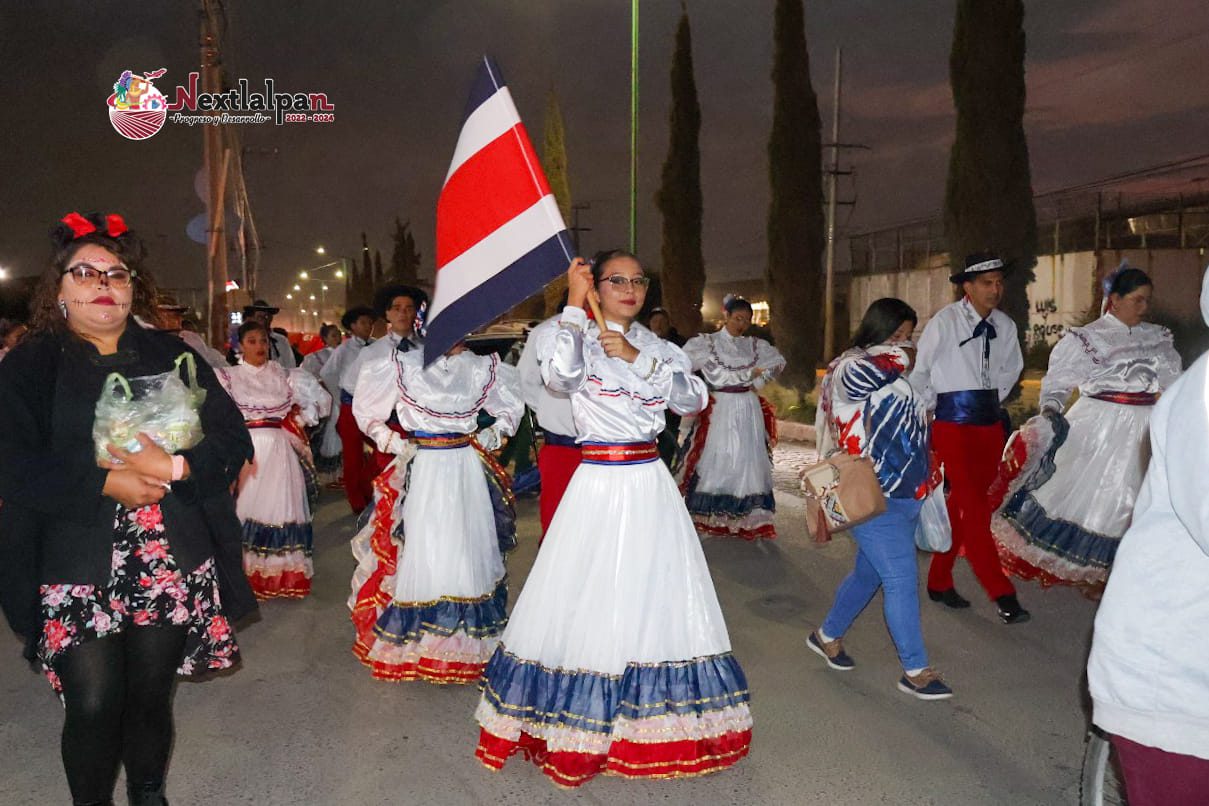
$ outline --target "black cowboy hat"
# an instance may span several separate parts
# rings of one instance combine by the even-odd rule
[[[170,296],[166,295],[161,295],[157,298],[156,307],[158,310],[170,313],[178,313],[183,314],[190,310],[189,306],[180,304]]]
[[[999,271],[1006,275],[1011,269],[1011,264],[1004,261],[991,252],[978,252],[966,257],[964,270],[950,276],[951,282],[959,284],[971,280],[979,274],[991,271]]]
[[[374,310],[368,306],[360,305],[348,309],[343,315],[341,319],[341,325],[344,330],[351,330],[353,323],[362,316],[368,316],[374,319],[375,315]]]
[[[280,312],[280,308],[269,305],[264,299],[259,299],[254,301],[251,305],[244,306],[243,311],[244,317],[249,316],[253,313],[262,311],[274,316]]]

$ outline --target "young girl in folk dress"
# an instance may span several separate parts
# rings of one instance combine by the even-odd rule
[[[515,431],[524,410],[517,371],[494,356],[478,356],[459,345],[425,369],[422,350],[393,351],[365,363],[359,374],[353,411],[359,426],[384,453],[396,455],[392,468],[377,477],[373,517],[352,543],[358,563],[349,604],[356,629],[354,653],[371,669],[374,678],[398,681],[422,679],[437,683],[467,683],[477,681],[506,623],[507,593],[503,555],[515,546],[515,516],[509,480],[489,452]],[[386,424],[393,411],[408,435],[406,439]],[[496,420],[480,431],[477,417],[484,411]]]
[[[238,331],[242,352],[241,364],[219,372],[224,387],[239,407],[251,432],[255,451],[254,459],[241,473],[236,504],[236,512],[244,527],[244,570],[258,598],[302,598],[310,592],[313,573],[311,512],[301,458],[310,458],[302,426],[312,426],[331,411],[331,398],[314,377],[302,369],[286,370],[269,358],[269,333],[262,324],[249,320]]]
[[[752,307],[743,298],[728,298],[725,303],[726,317],[722,328],[715,333],[698,335],[685,344],[684,351],[710,388],[710,403],[704,411],[690,422],[674,471],[699,534],[737,537],[749,540],[775,537],[771,450],[775,437],[775,421],[756,391],[779,374],[787,362],[768,341],[743,335],[751,325]]]
[[[570,482],[497,649],[484,673],[483,692],[476,716],[481,728],[477,757],[490,768],[499,769],[519,749],[560,786],[577,786],[601,772],[629,777],[676,777],[711,772],[731,765],[748,753],[752,727],[745,676],[736,661],[697,534],[666,466],[659,461],[655,440],[664,423],[664,410],[691,415],[706,405],[706,389],[681,351],[635,322],[649,282],[636,258],[618,250],[598,256],[592,268],[578,258],[569,269],[569,301],[558,328],[536,346],[544,379],[552,390],[569,394],[583,457]],[[589,294],[598,294],[606,328],[588,322],[584,309]]]

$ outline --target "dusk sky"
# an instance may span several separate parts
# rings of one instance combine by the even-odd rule
[[[453,151],[476,60],[484,51],[496,57],[535,143],[540,144],[545,93],[554,87],[564,112],[573,201],[592,205],[583,218],[585,252],[626,243],[628,218],[629,3],[618,0],[290,2],[229,0],[224,62],[230,79],[247,78],[255,89],[272,77],[280,91],[325,92],[335,106],[334,124],[241,125],[244,146],[278,152],[246,156],[246,180],[263,245],[261,293],[279,301],[292,274],[317,262],[313,247],[323,243],[330,256],[358,255],[361,230],[389,262],[394,216],[412,221],[426,273],[432,271],[435,202]],[[3,71],[8,89],[0,154],[0,264],[21,275],[39,271],[47,255],[49,224],[70,210],[120,212],[145,236],[162,286],[204,287],[204,250],[185,236],[185,224],[205,208],[192,187],[201,162],[201,131],[171,122],[147,141],[126,141],[110,127],[105,101],[122,70],[168,69],[156,86],[168,96],[199,66],[196,3],[62,2],[5,3],[0,13]],[[1026,119],[1035,191],[1051,190],[1209,151],[1209,5],[1202,0],[1038,0],[1026,3],[1028,107]],[[926,215],[940,207],[954,116],[947,75],[954,0],[807,1],[807,38],[825,131],[829,131],[834,46],[844,47],[843,140],[872,147],[845,157],[857,174],[842,192],[858,202],[839,219],[848,232]],[[764,268],[770,123],[773,0],[689,0],[696,78],[701,105],[705,260],[711,280],[758,276]],[[652,266],[658,264],[660,223],[653,199],[667,147],[669,67],[680,2],[647,0],[641,4],[641,117],[639,254]]]

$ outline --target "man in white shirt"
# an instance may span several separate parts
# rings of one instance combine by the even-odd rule
[[[534,411],[538,425],[544,433],[544,442],[538,454],[538,467],[541,480],[539,507],[542,536],[544,536],[569,482],[581,460],[581,449],[577,443],[570,399],[566,394],[550,391],[543,382],[538,356],[538,342],[553,337],[559,328],[560,316],[556,315],[537,326],[529,334],[517,365],[520,377],[522,396],[527,406]]]
[[[416,332],[417,311],[427,302],[427,295],[419,289],[404,285],[391,285],[380,289],[375,293],[374,306],[378,315],[386,319],[388,325],[387,334],[360,352],[352,371],[354,398],[356,394],[355,386],[360,383],[360,375],[365,366],[374,364],[374,359],[387,357],[392,350],[407,352],[422,348],[423,340]],[[395,456],[379,451],[375,445],[369,469],[367,496],[372,498],[372,481]],[[393,413],[387,425],[400,434],[404,434]]]
[[[287,370],[296,368],[297,364],[292,348],[287,337],[272,330],[272,318],[281,310],[277,307],[271,306],[265,300],[259,299],[242,309],[244,320],[255,319],[263,323],[270,334],[270,359],[276,361]]]
[[[193,330],[185,328],[184,316],[189,310],[188,306],[178,304],[169,297],[164,296],[156,304],[162,330],[176,333],[186,344],[195,351],[212,367],[229,367],[228,362],[223,354],[206,343],[200,334]]]
[[[367,491],[373,479],[365,479],[369,472],[364,452],[365,441],[357,426],[352,411],[353,389],[355,385],[354,369],[360,352],[371,343],[371,333],[376,320],[373,309],[367,306],[356,306],[347,310],[340,322],[350,336],[336,349],[320,371],[320,379],[334,399],[339,401],[336,429],[341,441],[343,480],[346,497],[354,513],[358,513],[368,505],[369,498]]]
[[[1019,604],[1014,586],[1002,570],[990,529],[992,510],[986,493],[995,479],[1006,436],[1003,402],[1017,382],[1024,365],[1013,320],[997,308],[1003,296],[1004,262],[991,254],[977,254],[966,258],[965,269],[950,278],[966,292],[963,298],[939,310],[926,325],[920,338],[916,365],[909,379],[935,415],[932,433],[933,449],[943,466],[950,491],[948,505],[953,535],[951,550],[933,555],[927,585],[929,598],[956,609],[970,606],[955,590],[952,569],[962,548],[979,582],[996,605],[1000,619],[1007,624],[1027,621],[1031,615]]]

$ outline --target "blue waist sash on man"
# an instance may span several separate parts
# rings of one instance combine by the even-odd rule
[[[547,430],[543,430],[545,445],[576,448],[580,447],[575,437],[561,434]]]
[[[938,394],[935,415],[936,420],[957,424],[982,426],[1000,424],[1002,420],[1000,400],[997,390],[964,390]]]
[[[343,405],[351,405],[353,401],[353,395],[342,388],[340,390],[340,403]]]

